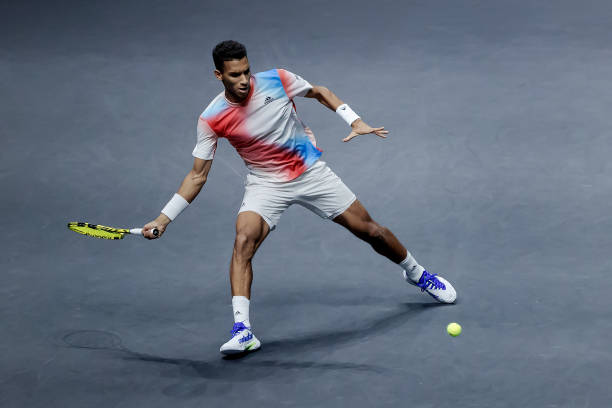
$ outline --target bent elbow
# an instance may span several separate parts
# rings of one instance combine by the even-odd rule
[[[318,86],[315,88],[317,88],[315,92],[317,100],[323,98],[330,93],[329,89],[323,86]]]
[[[314,98],[319,100],[323,98],[323,94],[329,91],[326,87],[317,85],[314,85],[307,93],[305,96],[309,98]]]

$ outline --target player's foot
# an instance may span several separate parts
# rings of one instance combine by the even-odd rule
[[[232,338],[220,347],[220,352],[227,355],[243,353],[249,351],[253,351],[259,349],[261,345],[260,341],[254,336],[250,328],[245,326],[242,322],[235,323],[231,332]]]
[[[407,275],[406,271],[403,272],[404,278],[411,284],[421,288],[421,291],[425,291],[439,302],[444,303],[454,303],[457,297],[456,292],[452,285],[447,280],[436,274],[431,274],[424,270],[418,281],[414,281],[409,277]]]

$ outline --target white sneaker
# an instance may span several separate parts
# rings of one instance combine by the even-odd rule
[[[227,355],[243,353],[249,351],[254,351],[260,348],[261,344],[259,340],[252,333],[250,328],[245,326],[242,322],[235,323],[231,332],[232,338],[227,342],[221,346],[220,351],[223,354]]]
[[[411,284],[421,288],[421,291],[425,291],[439,302],[444,303],[454,303],[457,296],[455,289],[447,280],[436,274],[429,274],[425,269],[417,282],[410,279],[404,269],[403,274],[406,281]]]

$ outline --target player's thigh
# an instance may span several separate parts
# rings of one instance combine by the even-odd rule
[[[245,184],[245,192],[239,213],[248,212],[252,212],[260,216],[268,225],[270,231],[274,230],[281,216],[291,203],[292,197],[290,193],[285,191],[280,187],[272,184],[267,184],[249,175]]]
[[[270,231],[270,227],[263,217],[257,213],[252,211],[245,211],[238,214],[236,222],[236,231],[235,248],[246,250],[254,253],[268,235]]]
[[[343,226],[357,236],[368,235],[371,231],[377,227],[377,225],[373,220],[365,208],[359,200],[355,200],[344,212],[333,219],[333,221]]]

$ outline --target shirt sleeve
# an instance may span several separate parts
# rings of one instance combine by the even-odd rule
[[[282,69],[277,69],[280,78],[285,92],[290,99],[292,99],[296,96],[303,96],[313,87],[310,83],[298,75],[286,70]]]
[[[192,153],[193,156],[204,160],[213,160],[217,145],[217,136],[206,122],[207,121],[200,116],[197,126],[197,140],[196,145]]]

